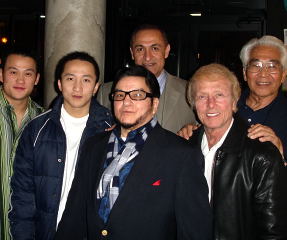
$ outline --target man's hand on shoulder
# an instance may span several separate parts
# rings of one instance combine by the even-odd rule
[[[177,133],[177,135],[186,139],[187,141],[192,135],[194,130],[196,130],[200,125],[201,124],[194,125],[196,124],[187,124],[181,128]]]
[[[271,142],[277,147],[281,154],[284,159],[283,145],[280,139],[270,127],[260,124],[254,124],[256,125],[252,125],[248,130],[248,132],[247,136],[252,139],[254,139],[258,138],[259,141],[262,142],[270,141]]]

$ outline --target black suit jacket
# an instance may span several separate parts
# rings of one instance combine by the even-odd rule
[[[56,239],[98,239],[121,240],[144,240],[209,239],[211,235],[211,218],[208,200],[208,191],[205,179],[197,161],[193,156],[193,151],[186,141],[157,125],[152,131],[139,155],[134,160],[135,162],[115,203],[106,224],[98,217],[98,202],[96,198],[96,192],[103,169],[107,151],[107,144],[110,133],[98,135],[88,140],[82,154],[63,217],[59,225]],[[156,186],[152,184],[160,180],[160,185]]]

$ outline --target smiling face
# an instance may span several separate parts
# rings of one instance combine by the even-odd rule
[[[132,45],[130,49],[131,53],[133,59],[137,65],[141,65],[150,71],[157,77],[159,76],[164,68],[165,63],[165,59],[168,57],[170,49],[170,45],[165,42],[163,37],[160,31],[155,29],[149,29],[145,30],[141,30],[135,34],[134,39],[133,37]]]
[[[63,95],[64,99],[64,107],[69,114],[75,117],[82,117],[88,114],[92,97],[96,92],[98,88],[98,83],[96,83],[96,76],[94,67],[91,63],[87,61],[77,60],[71,60],[66,63],[60,80],[58,80],[58,84],[59,88]]]
[[[197,79],[194,86],[195,97],[194,95],[195,103],[195,108],[197,112],[199,118],[201,122],[204,126],[206,133],[214,135],[221,137],[226,131],[231,124],[233,112],[236,110],[236,102],[233,97],[232,94],[231,84],[229,80],[217,74],[213,74],[206,76],[202,76]]]
[[[126,95],[125,99],[121,101],[114,101],[114,113],[117,120],[121,126],[121,132],[122,136],[127,137],[128,132],[136,129],[144,125],[152,119],[157,110],[158,105],[159,101],[158,98],[153,98],[153,100],[149,97],[143,100],[138,101],[130,99],[129,95]],[[150,90],[146,84],[144,77],[131,76],[127,76],[120,79],[115,88],[115,90],[127,91],[138,90],[143,90],[150,93]]]
[[[13,105],[14,103],[23,101],[27,102],[29,97],[33,90],[34,86],[38,83],[40,75],[37,73],[36,66],[36,62],[31,57],[27,57],[20,55],[12,54],[7,57],[2,76],[0,79],[3,84],[4,95],[9,103]]]
[[[283,70],[281,66],[279,73],[271,73],[267,72],[265,68],[257,73],[253,73],[248,71],[249,70],[244,70],[244,78],[247,82],[250,90],[250,95],[255,98],[262,98],[268,100],[268,102],[272,102],[275,97],[277,96],[279,88],[285,79],[286,75],[286,71]],[[280,52],[276,47],[270,46],[256,46],[250,53],[250,58],[249,62],[256,60],[264,62],[280,62],[281,57]]]

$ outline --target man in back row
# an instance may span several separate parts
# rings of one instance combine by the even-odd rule
[[[0,152],[1,156],[0,161],[0,218],[1,228],[0,240],[10,240],[8,215],[10,196],[10,178],[12,174],[13,158],[18,141],[23,130],[27,123],[34,117],[43,111],[43,108],[31,100],[30,96],[34,88],[34,86],[38,84],[40,76],[36,58],[33,54],[19,49],[15,49],[8,52],[4,57],[2,63],[1,76],[0,80],[3,84],[0,88]]]
[[[42,114],[30,122],[25,129],[20,139],[15,158],[14,165],[14,174],[11,181],[12,194],[11,199],[12,209],[9,216],[11,221],[11,231],[14,240],[26,239],[49,240],[54,239],[55,232],[63,214],[70,188],[72,184],[77,163],[78,154],[80,154],[82,145],[87,138],[112,126],[112,117],[109,110],[100,105],[93,96],[96,92],[98,87],[99,71],[98,65],[94,58],[85,52],[72,52],[61,58],[57,65],[55,73],[55,79],[62,94],[56,100],[52,109]]]
[[[186,101],[185,93],[187,81],[171,75],[164,69],[165,63],[165,59],[169,56],[170,48],[166,34],[162,29],[157,26],[151,25],[142,25],[136,28],[132,34],[130,42],[130,50],[132,58],[135,62],[135,64],[140,65],[152,72],[156,77],[160,86],[161,99],[156,116],[162,127],[175,133],[184,125],[188,123],[196,123],[193,111]],[[101,104],[111,109],[111,104],[108,97],[111,90],[112,82],[104,84],[100,87],[97,98]]]

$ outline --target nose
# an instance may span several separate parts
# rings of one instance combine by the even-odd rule
[[[207,102],[209,108],[213,108],[215,104],[215,100],[216,102],[215,97],[209,96]]]
[[[260,70],[259,74],[262,76],[266,76],[269,75],[268,69],[267,66],[263,66]]]
[[[150,60],[152,55],[150,50],[148,49],[146,49],[144,53],[144,55],[145,61],[149,61]]]
[[[126,106],[131,104],[132,103],[132,99],[130,98],[129,94],[126,94],[126,95],[123,101],[123,105],[125,105]]]
[[[22,73],[18,73],[17,76],[17,80],[16,78],[17,83],[24,83],[24,74]]]
[[[81,81],[76,80],[75,82],[74,80],[73,89],[75,91],[80,91],[82,87],[82,85]]]

